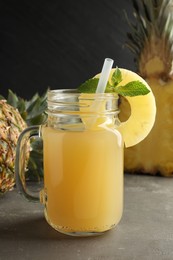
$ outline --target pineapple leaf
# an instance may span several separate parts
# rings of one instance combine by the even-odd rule
[[[41,98],[37,93],[27,104],[27,108],[26,113],[27,111],[27,116],[26,120],[29,126],[30,125],[39,124],[43,123],[43,120],[44,122],[46,118],[45,111],[47,107],[46,99],[46,95],[43,95]]]
[[[149,11],[148,7],[145,3],[144,1],[143,4],[143,8],[145,15],[146,18],[151,24],[154,20],[155,22],[154,15],[151,14],[153,13]]]
[[[41,96],[37,93],[29,100],[25,100],[22,98],[17,96],[13,91],[9,89],[8,92],[7,103],[18,109],[18,110],[22,117],[27,123],[29,125],[41,124],[45,121],[47,117],[46,116],[45,111],[47,107],[46,99],[47,95],[47,91]],[[0,99],[4,99],[3,95],[2,97],[1,95]]]
[[[5,99],[1,94],[0,96],[0,100],[4,100]]]
[[[36,105],[37,101],[38,103],[39,96],[37,92],[32,98],[32,99],[26,102],[26,110],[28,114],[31,113]]]
[[[159,71],[161,77],[167,78],[171,77],[172,74],[173,47],[172,49],[173,41],[173,32],[172,25],[173,21],[172,6],[172,0],[132,0],[133,10],[133,18],[131,21],[125,11],[125,18],[129,26],[130,30],[127,34],[127,40],[124,45],[133,52],[135,56],[134,60],[136,64],[136,67],[141,76],[145,77],[149,75],[147,75],[146,64],[148,64],[148,61],[157,56],[163,64],[163,69],[161,72]]]
[[[9,88],[8,93],[7,103],[16,108],[18,108],[18,104],[19,100],[16,94],[14,93],[13,93]]]
[[[26,115],[25,104],[26,104],[24,99],[23,99],[19,97],[17,107],[23,119],[26,121]]]
[[[24,120],[27,124],[28,126],[35,125],[43,124],[45,121],[47,117],[45,113],[45,111],[47,107],[46,96],[47,98],[47,90],[41,97],[37,92],[30,100],[26,100],[16,95],[13,91],[9,89],[7,98],[5,98],[1,95],[0,94],[0,99],[7,100],[7,103],[17,109]],[[42,180],[43,178],[43,154],[42,141],[41,139],[37,139],[35,140],[31,140],[30,147],[31,148],[29,162],[28,160],[27,180],[38,181]],[[20,127],[17,124],[16,127]]]

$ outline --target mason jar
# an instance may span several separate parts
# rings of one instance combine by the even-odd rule
[[[30,200],[40,200],[44,205],[44,212],[46,220],[55,230],[69,235],[78,236],[88,236],[101,234],[115,227],[121,219],[123,208],[123,152],[124,144],[123,139],[118,129],[119,124],[118,113],[118,96],[113,94],[82,94],[77,92],[77,90],[65,89],[67,90],[52,90],[48,91],[47,102],[47,120],[46,124],[39,126],[32,126],[23,131],[18,140],[16,159],[16,180],[18,189]],[[28,144],[28,140],[34,136],[40,137],[43,141],[44,184],[38,196],[29,194],[24,172],[26,168],[25,162],[27,162],[25,148]]]

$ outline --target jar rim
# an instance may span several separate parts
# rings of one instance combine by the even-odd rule
[[[83,97],[85,100],[86,96],[88,98],[93,98],[93,96],[96,98],[101,98],[105,97],[109,98],[109,97],[114,99],[118,99],[119,97],[117,93],[83,93],[80,92],[76,89],[51,89],[53,90],[48,90],[48,94],[47,97],[48,101],[53,100],[51,99],[55,100],[56,98],[56,97],[72,95],[74,96],[78,96],[80,95],[82,99]],[[85,96],[82,97],[82,93]]]
[[[84,115],[85,113],[95,115],[93,114],[98,114],[98,109],[96,109],[98,105],[99,108],[102,103],[102,108],[101,113],[99,110],[99,113],[108,114],[114,113],[118,111],[119,111],[118,106],[118,98],[119,98],[117,94],[107,93],[81,93],[76,89],[56,89],[52,90],[49,90],[47,98],[47,114],[52,114],[56,115],[63,114],[63,116],[68,114],[79,115],[82,113]]]

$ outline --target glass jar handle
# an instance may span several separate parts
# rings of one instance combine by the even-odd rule
[[[36,195],[31,192],[28,191],[26,183],[25,173],[26,167],[27,157],[29,154],[29,149],[30,145],[28,143],[32,137],[40,137],[40,125],[35,125],[37,126],[32,126],[25,129],[20,135],[18,139],[16,150],[15,169],[15,171],[16,185],[20,193],[26,197],[29,201],[38,202],[40,201],[39,194],[39,193]]]

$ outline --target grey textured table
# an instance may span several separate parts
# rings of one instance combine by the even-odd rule
[[[43,209],[41,205],[27,202],[15,190],[0,198],[0,260],[55,260],[109,260],[151,260],[173,260],[173,179],[169,179],[160,177],[125,175],[125,201],[123,217],[117,228],[98,237],[78,238],[66,236],[55,231],[45,222],[43,215]]]

